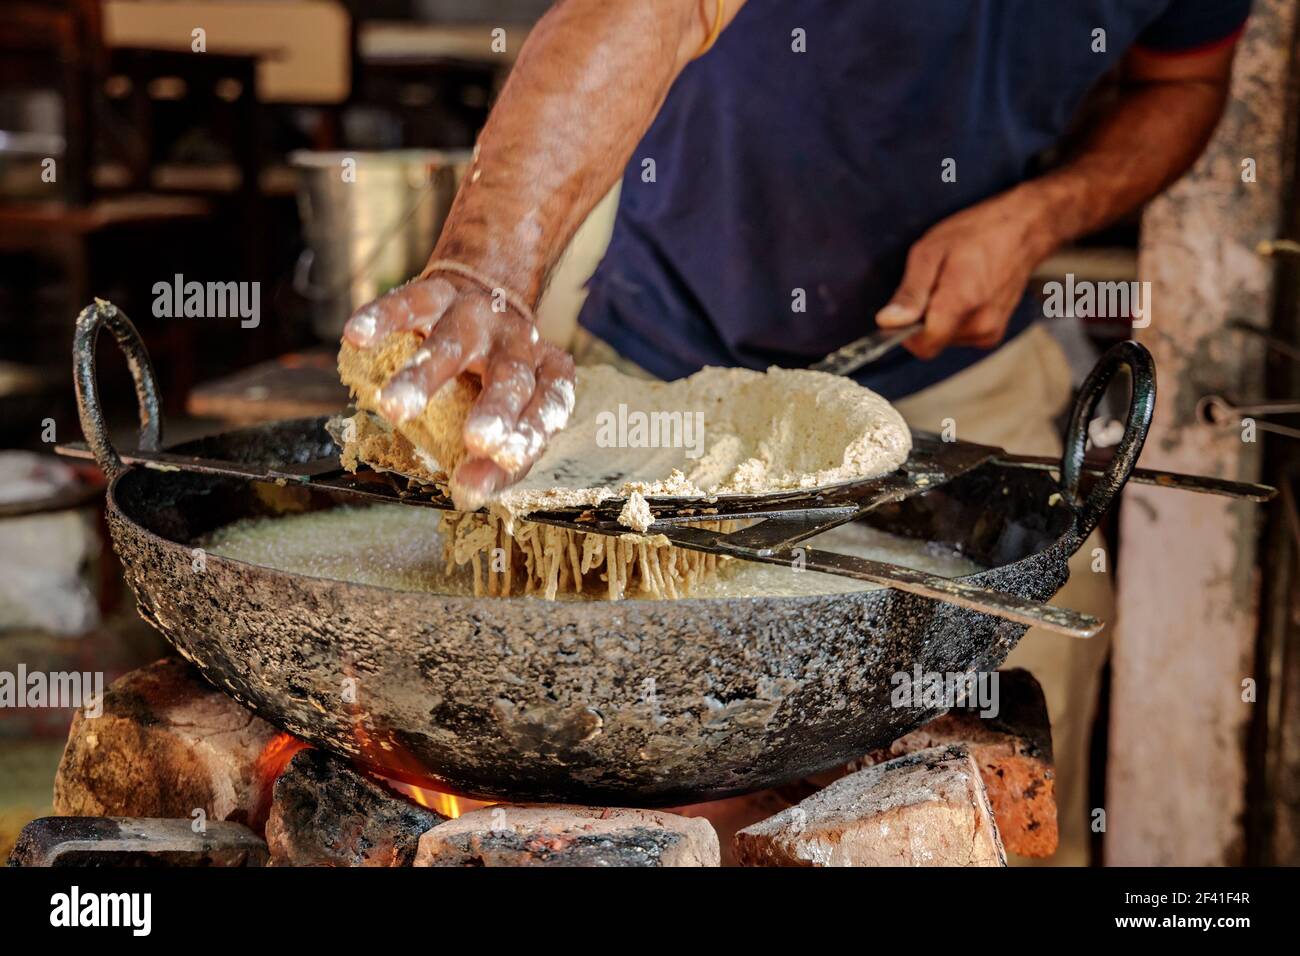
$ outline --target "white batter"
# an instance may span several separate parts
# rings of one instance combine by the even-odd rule
[[[773,368],[764,373],[743,369],[708,368],[674,383],[631,378],[608,366],[578,368],[576,405],[568,426],[554,437],[536,465],[520,483],[500,495],[495,507],[516,517],[529,512],[630,496],[747,494],[821,486],[891,473],[905,461],[911,447],[910,432],[899,414],[880,396],[846,378],[817,372]]]
[[[503,517],[520,517],[532,511],[595,503],[632,494],[705,496],[809,488],[886,474],[902,465],[911,449],[910,431],[897,411],[882,397],[846,378],[817,372],[773,368],[764,373],[743,369],[709,368],[672,383],[630,377],[607,365],[578,368],[575,406],[567,426],[555,435],[528,475],[494,501],[494,512]],[[404,464],[409,474],[434,480],[447,470],[437,456],[456,444],[470,394],[445,401],[446,414],[422,416],[419,433],[409,424],[397,429],[421,454],[400,451],[378,465]],[[354,390],[360,407],[377,411],[374,385]],[[363,461],[376,458],[374,447],[361,454]]]

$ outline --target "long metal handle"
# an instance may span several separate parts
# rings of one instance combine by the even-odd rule
[[[1104,622],[1084,613],[1031,601],[1009,594],[914,569],[850,555],[803,548],[802,558],[804,568],[889,586],[894,589],[964,607],[1033,627],[1040,627],[1073,637],[1091,638],[1104,629]]]
[[[723,534],[703,528],[669,526],[654,529],[655,534],[661,533],[675,546],[791,568],[797,565],[808,571],[817,571],[877,584],[946,603],[957,605],[1028,626],[1040,627],[1073,637],[1086,638],[1094,636],[1103,629],[1105,623],[1092,616],[1064,608],[1050,606],[962,581],[888,563],[806,547],[766,554],[747,548],[729,546]]]
[[[858,339],[811,365],[808,369],[839,375],[849,375],[880,358],[922,329],[922,323],[899,328],[880,329]]]
[[[1133,469],[1129,477],[1130,482],[1153,485],[1160,487],[1262,502],[1270,501],[1277,496],[1277,489],[1268,485],[1138,467]],[[1036,456],[1004,453],[993,460],[995,464],[1011,467],[1057,472],[1061,469],[1061,461],[1049,456]],[[1104,474],[1105,466],[1085,463],[1082,468],[1083,473],[1096,478]]]

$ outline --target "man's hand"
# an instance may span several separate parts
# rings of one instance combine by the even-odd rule
[[[623,171],[679,73],[721,26],[729,24],[746,1],[652,0],[616,5],[603,0],[563,0],[554,4],[532,29],[476,145],[475,156],[445,222],[430,262],[453,262],[501,284],[528,306],[539,301],[549,274],[581,222]],[[464,370],[481,375],[484,389],[466,423],[464,438],[470,456],[452,475],[452,492],[460,507],[478,507],[496,491],[520,479],[541,453],[547,439],[566,423],[574,402],[573,363],[567,354],[538,339],[535,329],[519,312],[493,312],[491,294],[457,273],[415,281],[362,308],[349,321],[344,337],[362,348],[397,330],[414,330],[427,338],[410,366],[397,373],[380,395],[386,416],[398,422],[419,412],[441,385]]]
[[[481,506],[498,490],[522,478],[541,453],[549,437],[566,424],[574,404],[574,366],[570,355],[541,339],[531,323],[514,311],[494,312],[492,295],[473,283],[455,276],[436,276],[403,285],[357,311],[347,323],[343,337],[356,347],[367,348],[395,332],[412,331],[424,336],[424,342],[410,363],[393,377],[381,392],[381,408],[386,418],[398,424],[420,413],[440,387],[464,371],[480,376],[483,389],[465,423],[464,442],[469,454],[452,475],[452,490],[457,503],[469,510]]]
[[[891,302],[876,315],[880,327],[900,327],[924,319],[924,330],[904,342],[904,346],[922,359],[932,358],[949,346],[966,345],[990,350],[1002,340],[1013,311],[1020,302],[1035,267],[1049,254],[1057,241],[1044,219],[1044,208],[1031,189],[1017,188],[971,207],[938,223],[920,238],[910,250],[903,279]]]
[[[1116,105],[1089,130],[1076,154],[1057,169],[938,223],[911,248],[904,278],[892,301],[876,317],[880,327],[896,327],[924,319],[925,328],[904,345],[921,358],[931,358],[950,344],[991,348],[1002,339],[1009,319],[1036,266],[1062,244],[1093,232],[1139,207],[1183,174],[1200,154],[1219,120],[1228,90],[1235,44],[1228,43],[1203,51],[1168,57],[1135,49],[1126,54],[1122,73],[1123,91]]]

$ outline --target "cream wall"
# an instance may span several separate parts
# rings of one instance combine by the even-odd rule
[[[567,349],[577,328],[576,318],[586,297],[585,284],[602,258],[610,240],[617,208],[620,186],[616,185],[596,206],[574,236],[554,272],[537,310],[540,331],[547,340]]]

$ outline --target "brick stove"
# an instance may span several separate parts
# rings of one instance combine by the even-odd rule
[[[282,733],[203,681],[187,662],[171,657],[126,675],[107,690],[100,718],[76,715],[54,786],[55,815],[26,826],[9,863],[19,866],[201,865],[206,866],[741,866],[1006,865],[1006,853],[1050,857],[1058,842],[1050,732],[1042,690],[1026,671],[1000,672],[1000,716],[982,719],[975,710],[957,709],[852,764],[784,788],[670,810],[549,805],[488,804],[377,776]]]

